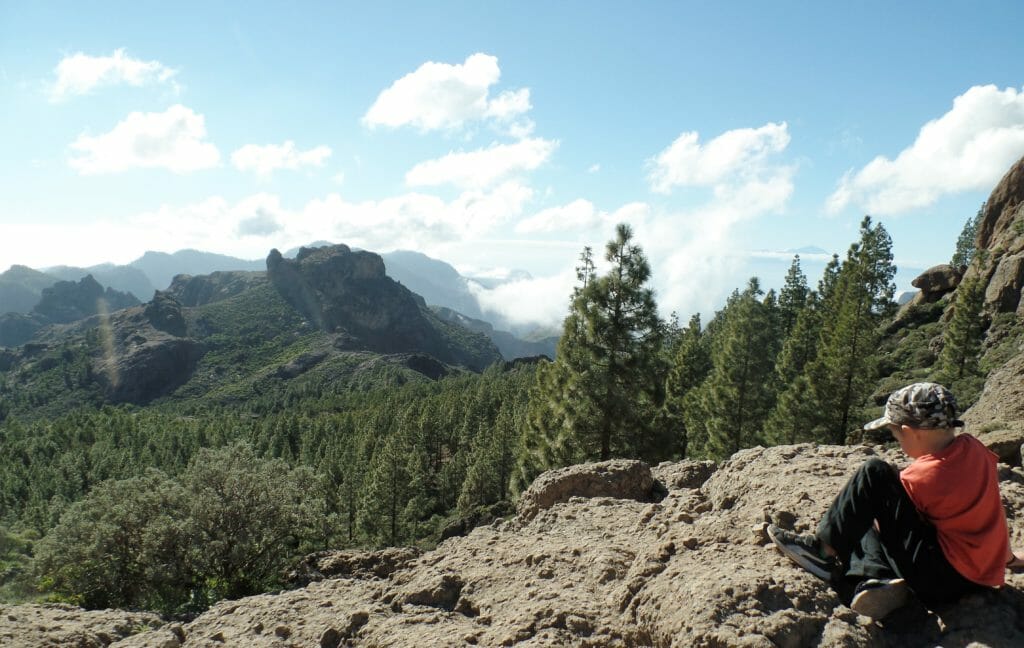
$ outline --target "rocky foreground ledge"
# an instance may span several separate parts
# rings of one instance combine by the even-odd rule
[[[802,445],[743,450],[718,467],[708,462],[684,461],[650,468],[637,461],[616,461],[572,467],[544,474],[520,500],[518,517],[475,529],[467,536],[446,540],[435,551],[326,552],[309,557],[295,577],[309,585],[292,591],[221,602],[189,624],[155,627],[153,617],[116,611],[87,612],[64,607],[0,606],[0,644],[14,646],[101,646],[161,648],[234,646],[530,646],[1024,646],[1024,575],[1011,575],[1004,589],[971,597],[933,613],[914,603],[879,623],[853,613],[823,584],[794,566],[776,551],[763,531],[769,521],[800,530],[811,529],[848,476],[870,455],[898,462],[898,455],[866,446]],[[1024,471],[1002,467],[1001,484],[1015,546],[1024,547]]]

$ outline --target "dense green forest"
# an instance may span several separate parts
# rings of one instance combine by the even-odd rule
[[[1022,335],[1015,319],[984,321],[979,287],[966,283],[956,293],[953,316],[942,320],[947,301],[913,307],[894,320],[892,242],[884,228],[866,217],[844,258],[835,255],[812,289],[795,256],[781,290],[764,292],[754,277],[705,322],[697,313],[685,323],[661,320],[649,282],[652,270],[627,225],[620,225],[605,250],[606,272],[598,275],[592,249],[584,249],[555,360],[496,364],[480,374],[462,372],[433,380],[384,369],[355,381],[321,373],[316,380],[233,383],[227,398],[159,401],[147,407],[105,405],[94,391],[58,418],[25,415],[27,392],[0,388],[1,399],[18,396],[21,415],[0,401],[0,597],[14,601],[42,597],[96,607],[119,606],[190,615],[225,597],[237,597],[281,587],[282,572],[307,552],[330,548],[367,548],[406,544],[432,545],[449,529],[509,514],[515,495],[546,469],[587,461],[627,456],[653,462],[691,457],[722,459],[747,446],[811,441],[836,444],[856,440],[860,422],[873,418],[889,390],[912,380],[937,379],[952,385],[965,407],[978,395],[984,376]],[[84,352],[68,347],[47,365],[46,402],[79,385],[88,369]],[[273,352],[255,314],[246,330],[248,353],[224,343],[222,367]],[[973,236],[962,236],[955,261],[965,264],[973,253]],[[295,315],[279,304],[274,316],[298,326]]]

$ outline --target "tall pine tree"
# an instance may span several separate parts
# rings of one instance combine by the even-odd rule
[[[707,453],[716,458],[725,458],[743,448],[755,445],[761,441],[762,426],[774,401],[774,348],[777,342],[771,320],[773,315],[768,305],[758,299],[761,293],[757,278],[752,278],[744,292],[734,296],[725,314],[723,330],[712,351],[713,368],[708,379],[704,405],[707,436]]]
[[[823,279],[822,328],[815,359],[806,367],[811,405],[823,416],[815,432],[818,440],[833,443],[843,443],[861,406],[878,378],[878,361],[879,325],[881,318],[891,310],[895,270],[892,260],[892,240],[881,224],[872,224],[871,217],[865,217],[861,224],[859,241],[851,245],[845,261],[834,276],[829,274]]]
[[[654,413],[663,400],[663,370],[661,354],[663,327],[658,317],[652,290],[646,286],[651,269],[640,247],[634,244],[631,227],[621,223],[616,229],[616,237],[606,245],[605,259],[611,264],[607,274],[596,276],[585,250],[580,278],[582,284],[576,291],[569,316],[565,320],[555,362],[538,373],[538,383],[531,396],[527,444],[536,448],[533,457],[605,460],[617,455],[658,459],[670,453],[669,442],[656,436],[652,424]]]

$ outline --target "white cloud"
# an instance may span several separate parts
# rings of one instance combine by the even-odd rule
[[[374,201],[350,202],[335,192],[293,208],[283,206],[276,194],[259,193],[235,202],[216,196],[189,205],[167,205],[132,218],[112,241],[132,241],[140,250],[173,251],[186,248],[195,248],[246,258],[263,258],[273,246],[281,250],[319,240],[335,240],[353,246],[380,252],[396,249],[417,249],[428,253],[435,252],[452,241],[475,241],[521,215],[525,204],[533,197],[530,188],[508,181],[489,191],[466,191],[449,202],[427,194],[410,193]]]
[[[598,173],[599,172],[601,168],[600,164],[596,163],[592,165],[587,169],[587,173],[592,174]]]
[[[567,314],[570,297],[577,280],[574,270],[568,269],[552,276],[514,281],[488,289],[475,282],[469,281],[468,286],[484,312],[498,315],[511,324],[516,325],[544,324],[554,326],[561,322]]]
[[[965,191],[991,188],[1002,176],[1007,168],[1024,154],[1024,93],[1012,87],[1001,91],[995,85],[973,86],[954,100],[952,110],[922,126],[913,144],[899,153],[894,160],[880,155],[858,171],[846,174],[826,202],[829,211],[835,213],[853,204],[873,214],[895,214],[931,205],[944,195]]]
[[[87,94],[98,87],[114,85],[122,83],[134,86],[171,82],[177,71],[168,67],[157,61],[145,61],[127,56],[124,49],[118,49],[110,56],[90,56],[81,52],[63,58],[55,68],[55,80],[50,90],[51,101],[58,102],[71,96]]]
[[[511,144],[492,144],[489,148],[466,152],[452,152],[440,158],[419,163],[406,173],[405,182],[411,186],[435,186],[449,183],[459,187],[472,188],[486,187],[516,172],[534,170],[548,160],[559,142],[534,137]]]
[[[424,131],[457,129],[467,122],[490,118],[502,121],[511,120],[530,111],[529,89],[503,92],[493,99],[489,98],[490,87],[499,81],[500,73],[497,57],[477,52],[460,64],[449,64],[433,62],[424,63],[415,71],[404,76],[382,91],[363,118],[363,123],[370,127],[383,126],[393,127],[412,126]]]
[[[323,145],[304,151],[297,150],[293,141],[288,140],[282,145],[266,145],[262,146],[250,144],[242,147],[233,152],[231,158],[233,165],[241,171],[251,171],[264,178],[269,177],[275,170],[282,169],[295,170],[304,166],[322,166],[332,153],[330,148]]]
[[[179,174],[217,166],[220,157],[217,148],[206,140],[205,117],[180,104],[172,106],[162,113],[132,113],[107,133],[95,136],[82,134],[71,144],[72,154],[69,164],[83,175],[113,173],[135,168],[164,168]]]
[[[787,123],[778,123],[769,123],[759,128],[745,128],[728,131],[703,145],[699,144],[699,134],[695,132],[684,132],[668,147],[649,162],[651,168],[648,180],[653,191],[668,194],[675,186],[715,186],[734,176],[756,174],[770,154],[782,152],[790,142]]]
[[[636,224],[646,218],[650,212],[650,208],[647,204],[638,202],[628,204],[611,213],[598,210],[589,200],[578,199],[565,205],[545,209],[517,223],[515,228],[518,233],[542,233],[572,231],[610,231],[618,223]]]

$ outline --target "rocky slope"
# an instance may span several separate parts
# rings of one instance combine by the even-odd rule
[[[38,331],[47,325],[68,323],[89,317],[98,313],[114,311],[139,304],[139,300],[129,293],[120,292],[109,287],[105,288],[91,275],[87,275],[78,281],[58,281],[42,290],[39,300],[28,314],[12,313],[0,314],[0,346],[14,347],[25,343]]]
[[[803,445],[743,450],[718,467],[708,462],[687,461],[654,467],[623,460],[572,467],[543,475],[521,499],[518,515],[446,541],[433,551],[330,552],[310,557],[303,572],[311,584],[291,591],[222,602],[185,626],[172,624],[113,643],[116,647],[297,646],[804,646],[1024,646],[1024,575],[1008,575],[1008,587],[969,597],[952,606],[931,612],[915,602],[879,623],[854,614],[831,590],[778,554],[763,531],[768,520],[801,531],[814,525],[841,484],[870,455],[900,461],[895,451],[863,446],[840,447]],[[1004,465],[1001,484],[1015,546],[1024,546],[1024,471]],[[36,608],[23,606],[2,611],[0,632],[15,633]]]
[[[1016,312],[1018,317],[1024,315],[1024,304],[1021,299],[1021,289],[1024,284],[1024,158],[1021,158],[1005,175],[989,197],[979,223],[976,239],[976,249],[981,252],[967,270],[965,279],[979,277],[986,286],[985,301],[992,312]]]
[[[282,297],[309,321],[324,331],[347,339],[346,347],[388,353],[423,352],[445,363],[464,366],[479,371],[501,358],[497,348],[483,335],[443,321],[428,308],[423,298],[386,276],[384,262],[378,254],[364,251],[353,251],[345,244],[315,248],[302,248],[294,260],[284,258],[276,249],[267,257],[267,277]]]

